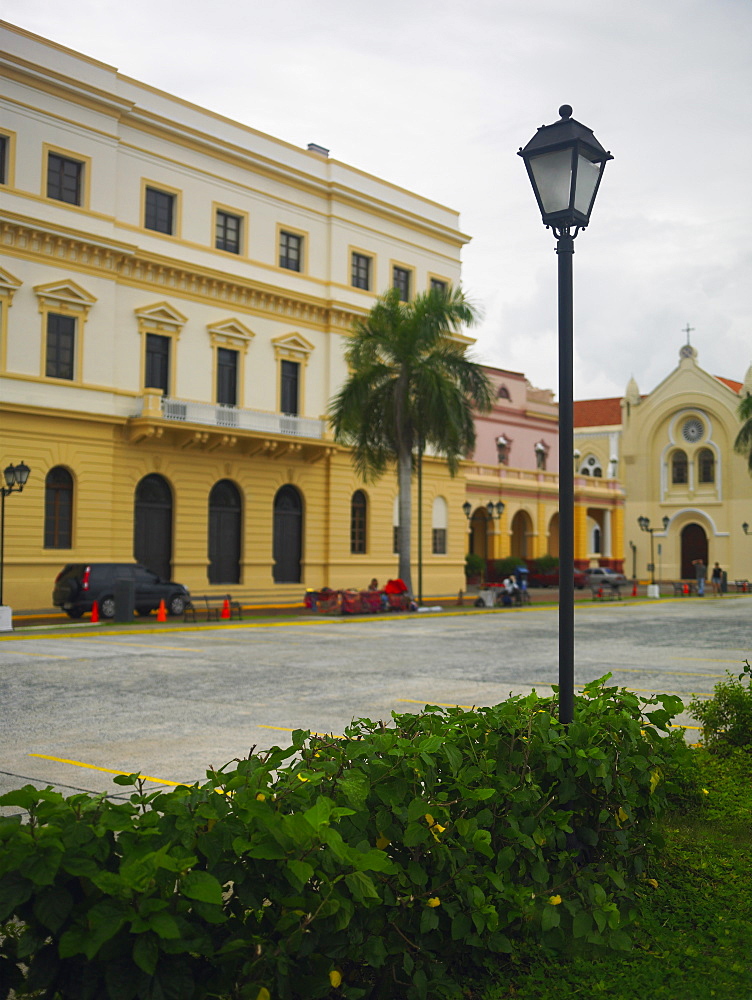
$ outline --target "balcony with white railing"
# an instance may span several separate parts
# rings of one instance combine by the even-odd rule
[[[244,409],[225,405],[194,402],[163,397],[161,401],[162,416],[165,420],[210,426],[218,428],[269,434],[275,434],[316,439],[322,439],[324,435],[324,420],[307,418],[297,416]]]
[[[227,405],[204,403],[162,396],[158,390],[146,390],[134,418],[140,424],[145,419],[150,422],[173,424],[177,428],[187,425],[197,425],[223,432],[274,435],[320,441],[326,438],[326,420],[240,408]]]

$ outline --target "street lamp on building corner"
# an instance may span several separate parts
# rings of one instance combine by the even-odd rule
[[[13,492],[22,492],[28,480],[30,469],[23,461],[17,465],[9,464],[3,471],[4,485],[0,486],[0,631],[11,629],[12,623],[10,609],[5,608],[3,600],[4,543],[5,531],[5,498]]]
[[[559,719],[566,724],[572,721],[574,710],[574,472],[572,460],[574,449],[573,416],[573,325],[572,258],[574,251],[574,239],[588,224],[606,162],[614,157],[599,144],[591,130],[572,118],[572,107],[563,104],[559,110],[561,119],[550,126],[542,126],[519,154],[523,158],[545,227],[551,228],[557,240],[558,272],[559,419],[559,511],[560,533],[559,552],[560,574],[559,623]]]

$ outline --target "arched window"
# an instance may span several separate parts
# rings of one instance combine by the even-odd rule
[[[69,549],[72,545],[73,480],[69,472],[60,465],[48,471],[45,481],[45,502],[44,547],[54,549]]]
[[[676,450],[673,454],[671,460],[671,484],[678,485],[688,484],[688,466],[686,453],[682,450]]]
[[[367,499],[365,494],[362,490],[358,490],[353,493],[351,500],[350,545],[351,554],[366,554],[367,503]]]
[[[698,480],[700,484],[711,484],[715,482],[715,459],[712,450],[707,448],[700,450],[698,457]]]
[[[241,527],[241,496],[236,486],[230,480],[220,480],[214,486],[209,494],[208,581],[213,584],[230,583],[240,583]]]
[[[432,553],[436,555],[445,555],[447,552],[447,504],[445,499],[441,497],[434,498],[432,516]]]
[[[579,475],[588,475],[597,478],[602,478],[602,468],[598,459],[594,455],[590,454],[584,459]]]

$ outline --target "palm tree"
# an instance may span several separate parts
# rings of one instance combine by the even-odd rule
[[[481,367],[466,357],[466,345],[456,338],[463,324],[468,326],[477,321],[477,313],[459,288],[433,289],[404,304],[395,288],[382,295],[365,318],[356,321],[346,355],[351,374],[330,404],[330,418],[337,441],[352,446],[354,466],[366,482],[378,480],[393,461],[397,465],[399,500],[399,574],[412,593],[410,561],[411,539],[411,480],[415,448],[426,448],[446,458],[451,475],[456,474],[461,459],[471,452],[475,443],[474,411],[488,411],[492,404],[492,388]]]
[[[743,421],[742,426],[738,433],[734,443],[734,450],[743,455],[747,458],[750,474],[752,474],[752,395],[748,391],[743,399],[742,398],[738,406],[738,417]]]

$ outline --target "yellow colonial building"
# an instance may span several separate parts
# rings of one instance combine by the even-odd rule
[[[752,521],[752,483],[745,458],[732,450],[740,426],[738,407],[742,393],[752,393],[752,365],[742,381],[709,374],[699,366],[697,350],[688,343],[680,346],[678,366],[648,394],[641,394],[634,379],[630,379],[623,398],[589,400],[575,403],[575,438],[581,470],[598,475],[603,470],[617,471],[625,491],[624,545],[627,550],[624,572],[644,580],[691,580],[695,578],[694,560],[700,559],[710,568],[717,561],[731,580],[752,578],[752,537],[745,536],[741,524]],[[652,534],[640,528],[639,518],[648,518]]]
[[[353,473],[349,452],[334,443],[326,421],[327,404],[347,373],[342,350],[354,318],[365,314],[381,291],[397,286],[406,299],[437,284],[459,283],[462,234],[457,213],[337,161],[321,146],[296,147],[130,79],[112,67],[1,22],[3,93],[0,103],[0,463],[30,466],[28,486],[5,500],[5,601],[17,608],[48,608],[55,576],[66,562],[137,559],[199,593],[228,590],[299,600],[304,588],[361,586],[397,574],[394,544],[396,476],[366,487]],[[456,592],[462,584],[466,546],[465,483],[428,455],[423,462],[423,579],[426,593]]]

